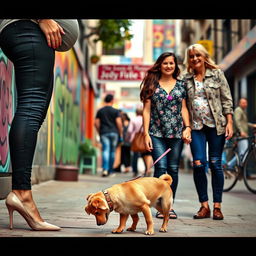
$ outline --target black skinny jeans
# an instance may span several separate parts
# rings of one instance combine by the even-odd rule
[[[21,190],[31,190],[31,175],[32,165],[37,139],[38,132],[45,118],[52,94],[53,86],[53,74],[55,55],[55,51],[47,45],[45,36],[38,25],[28,20],[23,20],[12,23],[5,28],[0,35],[0,46],[5,55],[12,61],[14,65],[17,94],[17,108],[12,123],[9,135],[9,142],[12,170],[12,189]]]

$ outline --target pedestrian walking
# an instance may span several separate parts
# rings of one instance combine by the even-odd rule
[[[130,141],[126,139],[127,137],[127,132],[130,121],[130,119],[127,113],[122,111],[121,112],[121,116],[123,128],[123,141],[120,146],[121,148],[120,164],[113,170],[116,172],[121,172],[121,168],[123,164],[124,166],[124,172],[126,173],[130,171],[131,167],[131,145]]]
[[[247,99],[242,97],[239,100],[238,106],[235,108],[234,113],[234,120],[233,124],[234,132],[234,137],[238,138],[239,139],[237,143],[238,152],[240,159],[241,159],[246,152],[247,149],[249,145],[248,136],[249,132],[249,128],[256,128],[256,124],[255,124],[248,122],[248,118],[247,115],[246,110],[248,106],[248,103]],[[233,170],[236,164],[236,156],[227,163],[227,169],[229,169]]]
[[[138,176],[138,160],[141,156],[142,157],[144,164],[145,168],[145,172],[143,173],[147,176],[150,176],[150,174],[152,163],[152,159],[151,152],[149,151],[148,151],[140,153],[141,152],[132,152],[132,167],[133,175],[134,177]],[[136,110],[136,116],[132,118],[131,118],[127,131],[126,139],[129,140],[130,144],[133,140],[135,135],[141,128],[143,124],[142,116],[143,108],[141,107],[137,107]]]
[[[213,219],[219,220],[223,219],[223,214],[221,211],[222,196],[224,183],[224,177],[221,162],[222,153],[226,137],[227,140],[231,138],[233,134],[232,122],[233,108],[233,102],[229,86],[223,73],[210,57],[206,49],[200,44],[193,44],[186,49],[184,64],[186,65],[186,70],[184,73],[184,77],[187,93],[187,104],[189,111],[192,134],[191,150],[193,157],[193,177],[201,206],[199,210],[194,216],[194,219],[209,218],[211,214],[208,202],[207,179],[205,168],[207,163],[206,150],[206,144],[208,141],[208,159],[212,177],[213,203]]]
[[[183,138],[186,143],[190,143],[191,135],[191,127],[190,127],[188,110],[186,106],[186,92],[184,82],[178,79],[178,76],[180,72],[177,62],[176,56],[170,52],[165,52],[159,56],[154,65],[147,71],[146,75],[141,84],[141,90],[140,97],[143,103],[143,125],[147,150],[151,152],[154,162],[169,148],[171,148],[171,150],[155,164],[154,177],[160,177],[162,174],[167,173],[172,177],[173,181],[171,185],[173,192],[173,199],[175,196],[178,184],[178,173],[181,154],[183,146]],[[170,210],[170,218],[177,218],[177,215],[173,209]],[[158,211],[156,217],[162,218],[164,216],[160,213]]]
[[[114,173],[113,166],[115,158],[115,153],[118,142],[123,141],[123,129],[121,117],[119,110],[113,107],[114,100],[114,96],[110,94],[107,94],[104,100],[105,106],[98,110],[96,114],[95,127],[100,137],[100,141],[102,145],[102,176],[104,177]]]
[[[47,110],[51,99],[53,87],[53,75],[55,55],[55,50],[62,45],[65,33],[62,27],[55,21],[51,19],[32,20],[18,19],[11,19],[7,20],[0,20],[0,46],[5,55],[11,60],[14,66],[15,74],[15,80],[17,92],[17,108],[11,126],[9,134],[9,142],[12,170],[12,190],[7,197],[6,202],[10,217],[10,228],[13,228],[13,211],[17,211],[22,215],[33,230],[44,230],[55,231],[60,230],[60,227],[45,222],[40,215],[33,197],[31,187],[31,175],[32,165],[37,139],[38,132],[46,116]]]

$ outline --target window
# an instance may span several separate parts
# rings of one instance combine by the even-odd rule
[[[256,24],[256,19],[251,19],[250,22],[250,29],[252,29]]]
[[[227,55],[231,49],[231,21],[229,20],[224,20],[223,23],[223,56]]]

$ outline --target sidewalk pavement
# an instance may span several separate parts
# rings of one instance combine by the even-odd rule
[[[119,214],[115,212],[110,213],[108,222],[102,226],[97,226],[94,215],[87,215],[84,209],[86,202],[85,196],[91,193],[106,189],[114,184],[126,181],[132,178],[132,173],[118,173],[113,177],[101,177],[99,172],[97,175],[85,174],[79,175],[78,182],[57,181],[53,180],[41,183],[33,186],[33,196],[41,215],[45,221],[60,226],[62,229],[56,232],[42,231],[32,231],[22,217],[15,210],[14,215],[14,229],[10,231],[8,227],[9,223],[8,213],[4,200],[0,200],[0,239],[3,237],[145,237],[146,224],[143,214],[139,213],[140,219],[136,232],[130,232],[125,230],[122,234],[112,234],[111,230],[117,227],[119,223]],[[222,208],[224,216],[224,220],[213,220],[212,218],[199,220],[194,220],[193,216],[198,210],[200,206],[197,197],[192,174],[180,171],[178,187],[174,207],[179,219],[169,221],[168,229],[168,233],[161,233],[158,231],[163,220],[155,218],[156,209],[152,208],[155,233],[152,237],[256,237],[256,195],[249,192],[245,187],[243,182],[239,181],[235,188],[231,191],[223,194],[223,201]],[[212,206],[211,179],[208,174],[209,199],[211,210]],[[131,223],[130,216],[127,222],[127,228]]]

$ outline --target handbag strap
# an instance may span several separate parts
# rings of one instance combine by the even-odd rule
[[[143,122],[139,130],[138,131],[138,132],[142,132],[143,126]]]

